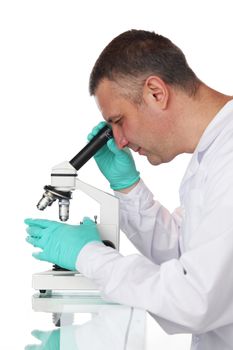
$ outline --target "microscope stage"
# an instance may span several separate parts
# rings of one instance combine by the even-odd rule
[[[94,282],[87,278],[77,271],[56,271],[50,270],[44,272],[33,274],[32,279],[32,287],[36,290],[43,292],[50,290],[71,290],[79,292],[82,291],[94,291],[98,292],[98,289]]]

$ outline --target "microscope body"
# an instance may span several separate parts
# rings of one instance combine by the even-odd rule
[[[59,217],[62,222],[67,221],[69,217],[69,207],[73,191],[78,190],[83,192],[98,203],[100,207],[100,213],[97,225],[103,242],[113,248],[119,250],[119,203],[118,198],[108,193],[94,187],[82,181],[77,178],[77,170],[87,162],[95,153],[99,149],[103,146],[112,135],[111,130],[106,126],[97,134],[95,138],[78,153],[70,162],[66,161],[53,167],[51,173],[51,184],[44,187],[45,191],[41,199],[37,205],[38,209],[42,210],[51,205],[57,200],[59,208]],[[94,291],[99,292],[94,283],[85,277],[77,271],[70,271],[59,269],[58,271],[50,270],[45,272],[33,274],[32,283],[33,288],[43,293],[56,290],[72,290],[77,292],[84,291]]]
[[[49,206],[57,199],[59,204],[59,215],[63,222],[64,220],[65,214],[69,213],[69,206],[68,201],[70,201],[72,197],[72,192],[76,190],[80,190],[94,200],[99,203],[100,208],[99,223],[96,223],[101,237],[104,242],[109,242],[109,245],[119,250],[119,200],[114,196],[90,185],[82,181],[77,178],[76,170],[71,166],[69,162],[63,162],[52,168],[51,179],[51,186],[45,186],[46,190],[46,194],[45,197],[58,196],[58,198],[53,199]],[[78,292],[85,291],[94,291],[98,292],[97,288],[94,283],[85,277],[77,271],[66,271],[60,270],[58,271],[50,270],[48,271],[34,274],[32,280],[32,285],[34,289],[38,290],[42,293],[49,291],[66,290],[74,290]],[[45,198],[41,198],[40,205],[44,203]]]

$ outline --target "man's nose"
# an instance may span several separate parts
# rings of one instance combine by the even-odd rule
[[[129,142],[128,141],[122,132],[122,131],[117,128],[113,128],[113,131],[114,139],[118,148],[121,149],[122,149],[127,146]]]

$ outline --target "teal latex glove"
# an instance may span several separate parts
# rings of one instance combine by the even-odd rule
[[[85,217],[83,220],[83,224],[79,225],[70,225],[54,221],[39,219],[26,219],[24,223],[28,225],[27,231],[28,233],[27,242],[43,250],[41,252],[33,253],[34,257],[40,260],[51,262],[69,270],[76,270],[75,266],[77,258],[82,248],[88,243],[94,241],[101,241],[96,225],[91,219]]]
[[[41,341],[41,344],[39,345],[28,345],[23,349],[28,350],[60,350],[60,329],[55,329],[57,330],[50,331],[46,331],[34,330],[32,333],[33,336],[37,339]]]
[[[114,190],[119,190],[124,188],[128,188],[138,181],[140,177],[140,173],[136,169],[133,157],[130,150],[126,147],[122,150],[118,148],[113,138],[112,138],[93,156],[100,170],[110,183],[110,187]],[[106,125],[106,122],[100,122],[92,131],[87,137],[89,141]]]

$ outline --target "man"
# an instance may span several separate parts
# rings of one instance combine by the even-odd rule
[[[103,50],[92,71],[90,79],[90,93],[94,96],[106,122],[112,126],[114,138],[95,155],[96,162],[120,200],[121,212],[121,228],[142,254],[123,257],[120,253],[102,244],[94,224],[88,217],[81,226],[72,226],[45,220],[25,220],[28,225],[28,241],[43,250],[35,256],[42,260],[48,260],[68,268],[76,268],[97,283],[104,296],[110,300],[148,310],[167,333],[193,333],[192,349],[205,350],[233,350],[233,135],[233,102],[231,97],[213,90],[198,79],[188,65],[184,55],[170,40],[154,33],[138,30],[131,30],[118,36]],[[155,200],[141,179],[128,148],[145,156],[152,165],[168,162],[180,153],[194,153],[180,187],[181,206],[171,214]],[[101,123],[92,132],[89,139],[101,128]]]

